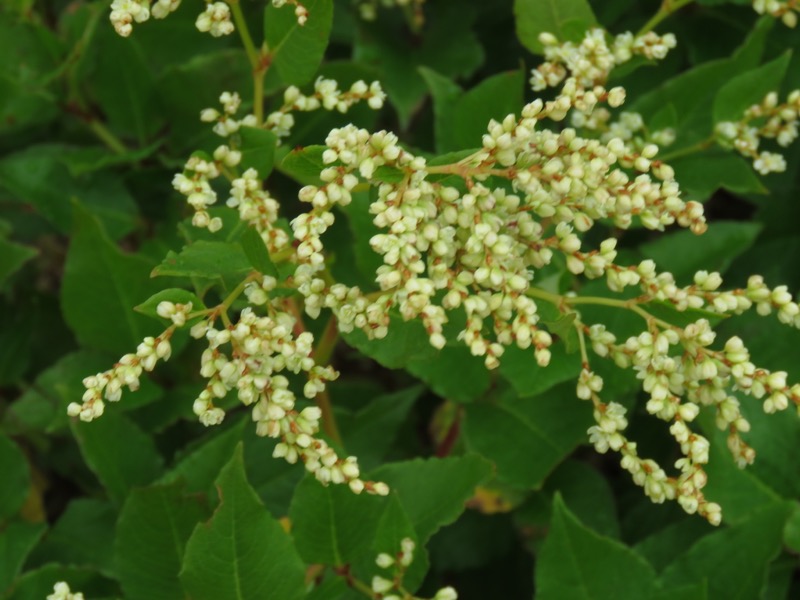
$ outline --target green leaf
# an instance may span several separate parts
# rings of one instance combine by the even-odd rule
[[[178,576],[182,564],[187,543],[196,525],[208,515],[209,509],[199,496],[184,495],[181,485],[166,486],[155,486],[131,491],[121,511],[117,525],[114,558],[119,579],[126,598],[131,599],[171,600],[186,597]]]
[[[30,484],[30,475],[26,459],[17,445],[11,439],[0,433],[0,471],[3,475],[4,482],[0,489],[0,523],[16,514],[23,504],[29,492]]]
[[[785,525],[783,535],[784,542],[787,547],[796,552],[800,552],[800,508],[796,505]]]
[[[740,74],[733,78],[720,88],[715,97],[713,108],[714,123],[725,121],[737,121],[741,119],[745,110],[755,104],[759,104],[769,92],[779,90],[793,53],[789,49],[779,57],[759,67]]]
[[[454,138],[451,143],[446,145],[445,151],[454,151],[477,146],[485,133],[490,120],[502,121],[508,114],[518,114],[523,105],[523,94],[526,76],[522,69],[499,73],[486,79],[462,95],[454,107],[451,106],[453,124]]]
[[[199,444],[193,445],[181,456],[173,467],[159,481],[163,483],[180,481],[184,484],[187,492],[209,492],[223,467],[231,460],[236,447],[242,439],[242,435],[246,420],[241,420],[224,431],[216,431],[205,439]]]
[[[0,593],[7,589],[13,582],[18,575],[28,555],[47,529],[46,523],[29,523],[21,521],[15,521],[4,526],[0,532]]]
[[[134,313],[133,308],[139,299],[153,294],[157,288],[148,276],[151,267],[150,262],[139,256],[124,254],[113,244],[97,221],[82,205],[75,203],[74,208],[75,231],[68,252],[61,289],[61,302],[65,320],[82,344],[91,348],[122,354],[135,348],[145,336],[156,332],[154,325],[147,317]]]
[[[272,261],[264,241],[255,229],[248,227],[241,237],[239,241],[251,266],[261,273],[275,277],[279,276],[278,270]]]
[[[491,465],[478,455],[473,454],[459,457],[420,459],[386,465],[370,474],[371,479],[387,482],[392,491],[398,495],[421,540],[425,541],[441,527],[455,521],[464,509],[464,504],[473,494],[476,487],[487,480],[491,474]]]
[[[380,339],[371,340],[359,329],[342,335],[343,339],[351,346],[388,368],[394,369],[404,367],[412,356],[416,361],[425,360],[430,360],[437,355],[437,350],[431,346],[423,326],[419,321],[403,321],[399,315],[391,314],[387,337]]]
[[[273,132],[265,129],[244,126],[239,129],[242,157],[240,165],[241,170],[252,168],[256,170],[260,179],[265,179],[269,176],[273,169],[276,148],[278,140]]]
[[[0,237],[0,287],[4,283],[6,279],[20,268],[26,262],[38,254],[38,251],[32,248],[15,243]]]
[[[73,422],[73,431],[85,461],[104,486],[109,496],[115,504],[121,504],[132,488],[150,483],[160,474],[163,461],[155,446],[154,440],[112,406],[106,412],[102,417],[89,423]]]
[[[302,148],[293,150],[286,155],[281,162],[279,170],[290,177],[303,184],[317,185],[322,183],[319,177],[321,172],[326,166],[322,160],[322,154],[326,150],[326,146],[307,146]]]
[[[85,390],[82,381],[89,374],[103,371],[110,366],[108,356],[84,351],[80,351],[65,355],[54,364],[40,373],[31,387],[10,406],[4,417],[4,424],[9,430],[27,433],[35,431],[50,433],[66,427],[70,421],[66,411],[69,403],[79,400]],[[114,409],[124,411],[138,408],[162,397],[162,390],[147,378],[141,378],[141,388],[135,393],[130,394]]]
[[[58,144],[38,144],[5,156],[0,161],[0,185],[7,189],[15,200],[32,207],[60,232],[69,234],[77,224],[73,219],[75,212],[69,201],[76,199],[101,222],[112,239],[117,239],[134,229],[137,216],[137,209],[135,201],[119,177],[109,172],[100,172],[76,176],[70,172],[69,165],[73,152],[71,147]]]
[[[759,598],[764,587],[769,563],[778,553],[781,547],[783,527],[792,508],[788,503],[783,503],[761,510],[745,521],[733,527],[715,532],[702,538],[665,570],[661,578],[665,586],[704,581],[708,582],[709,598],[724,598],[733,600]]]
[[[418,70],[425,81],[433,99],[434,121],[436,148],[437,153],[446,153],[457,136],[452,110],[463,94],[463,90],[453,81],[422,65]]]
[[[154,78],[147,66],[138,41],[134,38],[123,39],[109,27],[99,27],[91,49],[95,59],[95,70],[89,81],[90,93],[99,105],[113,130],[123,135],[134,137],[142,145],[162,127],[163,117],[159,108]],[[120,65],[126,65],[121,70]]]
[[[237,243],[198,240],[183,248],[180,253],[170,251],[164,261],[152,271],[152,276],[195,277],[205,279],[215,279],[221,277],[235,277],[242,276],[251,271],[250,262],[241,246]]]
[[[293,526],[292,532],[298,552],[307,564],[317,563],[335,566],[341,566],[358,560],[371,549],[382,516],[388,503],[388,499],[366,494],[356,495],[345,485],[334,485],[324,486],[311,477],[306,477],[298,486],[292,499],[289,516]]]
[[[574,396],[574,383],[566,383],[538,396],[526,398],[519,398],[507,393],[491,402],[472,403],[466,406],[465,431],[468,447],[496,464],[498,480],[523,488],[539,488],[552,470],[586,438],[587,428],[592,424],[591,407]]]
[[[144,315],[164,321],[164,319],[157,312],[157,308],[160,303],[165,301],[185,305],[191,303],[192,307],[191,312],[203,310],[206,308],[202,300],[193,293],[179,288],[170,288],[158,292],[149,298],[144,302],[134,307],[134,310]]]
[[[264,37],[269,50],[272,68],[276,69],[282,81],[287,84],[301,85],[311,80],[319,67],[327,46],[333,20],[333,2],[329,0],[307,0],[302,3],[308,11],[308,20],[302,27],[298,24],[292,3],[278,9],[270,3],[264,11]]]
[[[714,221],[704,235],[698,236],[686,230],[672,232],[639,247],[645,257],[654,260],[660,269],[673,273],[679,280],[686,278],[691,279],[698,270],[725,272],[734,258],[747,251],[753,244],[762,228],[761,224],[738,221]]]
[[[556,494],[550,532],[538,557],[536,575],[537,598],[544,600],[578,600],[600,598],[614,598],[618,600],[639,600],[652,597],[657,588],[655,571],[648,563],[629,548],[615,540],[597,534],[583,525],[567,508],[560,496]]]
[[[347,449],[349,453],[358,457],[361,469],[367,469],[380,463],[395,441],[400,427],[405,420],[410,410],[423,391],[422,386],[414,386],[400,391],[375,397],[359,411],[347,414],[337,414],[337,421]]]
[[[50,564],[38,569],[25,572],[15,583],[12,598],[16,600],[40,600],[53,593],[54,585],[60,581],[68,582],[73,592],[81,591],[85,597],[99,600],[121,597],[117,582],[100,576],[93,570],[71,567],[67,567],[56,564]]]
[[[581,371],[581,362],[580,357],[577,353],[568,354],[565,344],[557,343],[551,347],[552,358],[548,367],[539,367],[537,363],[532,349],[522,350],[514,346],[507,349],[501,358],[499,371],[513,387],[520,397],[530,397],[540,394],[565,381],[575,380]]]
[[[738,194],[756,193],[765,195],[768,191],[754,171],[750,162],[737,154],[721,149],[714,149],[708,151],[670,161],[670,165],[675,169],[676,179],[684,190],[695,200],[704,201],[710,198],[715,191],[722,188]]]
[[[63,513],[47,533],[45,537],[32,553],[26,563],[26,568],[37,567],[50,563],[59,563],[65,565],[95,568],[107,576],[113,576],[115,571],[113,547],[115,535],[114,529],[117,519],[117,511],[109,502],[90,498],[78,498],[70,502]],[[81,539],[84,543],[76,544],[76,539]]]
[[[267,597],[277,600],[297,600],[305,595],[305,568],[289,536],[277,521],[271,517],[248,482],[245,473],[241,445],[230,461],[223,469],[217,481],[221,501],[210,521],[197,526],[187,544],[180,578],[188,594],[195,600],[246,599],[260,600]]]
[[[441,397],[459,402],[470,402],[482,396],[489,388],[491,384],[491,374],[486,368],[482,357],[473,356],[468,348],[459,341],[451,345],[447,345],[437,353],[435,360],[423,358],[413,358],[406,366],[407,370],[430,386],[433,391]]]
[[[427,90],[426,83],[419,71],[419,66],[424,66],[450,78],[469,77],[484,61],[484,50],[473,29],[478,14],[475,5],[461,0],[438,0],[425,6],[425,28],[423,36],[409,35],[406,25],[400,20],[381,20],[361,25],[354,48],[354,59],[376,67],[381,73],[380,80],[400,118],[402,129],[407,127],[413,114],[419,109]]]
[[[544,32],[553,34],[561,41],[567,40],[576,41],[571,33],[576,31],[585,32],[596,24],[596,19],[588,0],[514,0],[514,13],[516,20],[516,29],[518,38],[526,48],[535,54],[543,54],[543,46],[539,40],[539,35]]]

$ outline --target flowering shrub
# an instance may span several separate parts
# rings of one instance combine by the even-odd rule
[[[794,214],[800,111],[795,2],[724,1],[452,0],[231,0],[201,3],[157,0],[78,1],[62,8],[22,0],[0,11],[7,53],[0,185],[11,202],[2,229],[5,321],[0,381],[10,393],[2,406],[0,461],[9,483],[0,496],[0,596],[12,598],[371,598],[378,600],[481,598],[793,598],[800,536],[796,455],[800,441]],[[709,27],[724,32],[711,44],[701,33]]]

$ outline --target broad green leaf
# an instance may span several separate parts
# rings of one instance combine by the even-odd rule
[[[212,107],[216,109],[220,107],[219,98],[222,91],[244,91],[252,88],[252,71],[244,51],[240,48],[230,48],[209,53],[197,53],[198,38],[211,37],[194,34],[190,51],[193,55],[191,59],[175,63],[164,70],[156,81],[156,91],[161,112],[170,124],[170,135],[166,142],[178,155],[191,153],[201,147],[210,152],[220,143],[220,138],[212,133],[208,123],[201,122],[198,117],[202,109]],[[180,14],[174,14],[160,23],[148,23],[147,31],[152,31],[158,25],[171,23]],[[243,115],[246,109],[242,109],[239,115]],[[192,23],[189,29],[195,29]],[[143,26],[140,33],[146,31]],[[220,40],[214,40],[218,45]]]
[[[723,188],[738,194],[752,193],[765,194],[767,190],[753,169],[751,162],[732,152],[721,149],[713,149],[707,151],[669,161],[676,174],[676,179],[691,199],[702,201],[709,199],[716,190]]]
[[[526,76],[522,69],[500,73],[485,79],[475,87],[465,92],[451,109],[452,111],[454,138],[444,151],[453,151],[475,147],[480,143],[481,137],[485,134],[490,120],[502,121],[508,114],[519,114],[523,105],[523,94]]]
[[[574,383],[567,383],[556,387],[541,395],[527,398],[518,398],[513,394],[506,393],[490,402],[467,404],[464,426],[468,447],[496,464],[498,480],[520,487],[538,489],[548,475],[575,447],[586,439],[586,431],[592,423],[591,405],[574,397]]]
[[[425,541],[441,527],[453,522],[464,511],[464,504],[473,494],[476,487],[487,480],[491,473],[491,465],[477,455],[472,454],[459,457],[420,459],[386,465],[370,474],[371,478],[387,483],[392,491],[398,495],[421,540]]]
[[[265,129],[244,126],[239,129],[242,157],[239,167],[243,170],[253,168],[258,172],[259,178],[266,179],[272,171],[274,163],[275,152],[278,140],[274,133]]]
[[[0,161],[0,186],[5,187],[16,201],[29,205],[61,233],[70,233],[77,224],[71,201],[76,199],[101,222],[108,233],[115,240],[130,232],[135,226],[137,210],[135,201],[119,177],[108,172],[89,173],[77,176],[70,172],[69,163],[73,148],[58,144],[38,144],[5,156]]]
[[[581,364],[580,357],[577,353],[568,354],[565,345],[561,343],[557,343],[552,346],[552,358],[548,367],[539,367],[532,349],[522,350],[516,347],[509,347],[501,358],[499,371],[512,386],[519,396],[525,398],[540,394],[565,381],[575,380],[581,371]]]
[[[266,246],[260,235],[255,229],[248,227],[239,240],[243,250],[251,266],[263,274],[278,277],[278,270],[272,261]]]
[[[656,593],[652,598],[654,600],[709,600],[706,582],[704,581],[694,584],[684,585],[666,590],[660,589]]]
[[[426,84],[419,72],[419,67],[424,66],[450,78],[469,77],[484,61],[484,51],[474,31],[474,26],[477,14],[475,6],[462,0],[439,0],[425,7],[425,30],[422,36],[409,35],[405,24],[399,20],[382,20],[364,24],[360,27],[354,48],[354,59],[376,67],[381,73],[380,80],[400,118],[402,128],[407,127],[414,112],[419,108],[427,90]]]
[[[760,511],[742,523],[713,533],[702,538],[665,570],[662,577],[665,587],[704,580],[708,582],[709,598],[724,598],[733,600],[759,598],[764,587],[769,563],[780,551],[783,528],[792,507],[787,503],[781,503]]]
[[[29,523],[21,521],[15,521],[6,525],[0,532],[0,592],[8,588],[20,572],[28,555],[48,527],[43,523]]]
[[[692,278],[698,270],[725,272],[735,257],[745,252],[752,246],[761,230],[761,224],[737,221],[713,221],[705,234],[698,236],[686,230],[672,232],[653,241],[644,244],[639,248],[644,256],[655,261],[660,270],[672,272],[679,280]]]
[[[170,600],[187,597],[178,576],[183,560],[187,542],[198,523],[208,516],[209,510],[204,501],[198,496],[191,496],[184,493],[181,485],[157,486],[132,490],[121,510],[116,530],[114,559],[118,576],[126,598],[133,600],[157,599]]]
[[[113,502],[118,505],[122,503],[132,488],[150,483],[161,473],[163,460],[156,448],[154,440],[120,412],[116,411],[113,405],[106,409],[105,414],[94,421],[87,423],[77,421],[73,422],[73,431],[85,461],[101,482]]]
[[[346,414],[336,414],[337,420],[348,453],[358,457],[361,469],[368,469],[380,463],[395,441],[400,427],[423,390],[421,386],[414,386],[400,391],[375,397],[359,411]]]
[[[404,367],[412,356],[416,361],[425,360],[431,360],[437,355],[437,351],[431,346],[423,326],[419,321],[403,321],[399,315],[392,314],[387,336],[382,339],[371,340],[359,329],[342,335],[343,339],[351,346],[388,368],[394,369]]]
[[[597,534],[583,525],[566,507],[558,494],[555,499],[550,532],[537,559],[536,580],[537,598],[544,600],[578,600],[600,598],[614,598],[618,600],[638,600],[651,597],[657,589],[655,572],[649,564],[629,548],[615,540]]]
[[[26,568],[37,567],[50,563],[58,563],[71,566],[95,568],[107,576],[113,576],[115,572],[113,549],[115,535],[114,530],[117,518],[117,511],[109,502],[90,498],[77,498],[69,503],[64,512],[50,529],[44,539],[34,550],[26,563]],[[74,543],[78,539],[83,540],[81,544]]]
[[[491,374],[486,368],[482,357],[473,356],[468,348],[461,341],[447,345],[438,352],[434,360],[422,358],[413,358],[406,366],[408,371],[422,380],[438,395],[444,398],[461,402],[470,402],[483,395],[489,388],[491,384]]]
[[[246,479],[241,445],[217,478],[220,500],[220,504],[209,521],[196,527],[187,544],[180,579],[191,598],[198,600],[254,599],[296,600],[303,597],[305,568],[288,534],[284,531],[279,522],[272,518]]]
[[[326,166],[322,160],[322,155],[326,148],[325,146],[307,146],[300,149],[295,149],[285,155],[280,164],[279,170],[290,177],[303,184],[307,184],[316,185],[322,183],[319,177],[321,172]]]
[[[164,321],[164,320],[157,312],[158,305],[162,302],[169,302],[185,305],[191,303],[192,307],[191,312],[204,310],[206,308],[203,302],[194,293],[178,288],[170,288],[156,293],[152,296],[142,303],[134,307],[137,312]]]
[[[75,203],[74,208],[75,229],[67,257],[61,289],[61,301],[65,320],[82,344],[91,348],[121,354],[133,350],[146,335],[156,333],[156,328],[150,319],[133,311],[133,307],[143,298],[153,294],[157,289],[155,283],[149,280],[150,262],[140,256],[124,254],[111,241],[95,218],[82,205]]]
[[[433,100],[434,121],[436,148],[438,153],[448,152],[456,137],[457,133],[454,122],[453,109],[463,94],[463,90],[453,81],[422,65],[418,70],[425,81]]]
[[[85,391],[82,381],[86,376],[106,370],[111,366],[108,356],[84,351],[80,351],[65,355],[54,364],[39,375],[32,386],[10,406],[4,417],[4,425],[14,432],[29,433],[34,431],[51,433],[67,426],[70,420],[66,412],[69,402],[78,401]],[[124,411],[134,409],[153,402],[162,396],[162,390],[147,378],[142,378],[140,388],[137,392],[126,394],[124,401],[113,408]]]
[[[16,514],[23,504],[29,492],[30,484],[30,475],[26,458],[15,442],[0,433],[0,471],[3,475],[4,482],[0,489],[0,523]]]
[[[289,516],[293,525],[292,532],[298,552],[307,564],[317,563],[334,566],[341,566],[358,560],[371,549],[383,514],[388,504],[388,499],[366,494],[356,495],[345,485],[334,485],[324,486],[311,477],[306,477],[298,486],[291,503]]]
[[[43,323],[43,313],[48,310],[34,298],[26,297],[13,291],[0,300],[0,387],[15,383],[25,376],[34,354],[39,347],[41,338],[48,339],[52,334],[47,324]],[[8,412],[15,407],[16,401],[7,408]],[[2,252],[2,241],[0,241],[0,252]],[[20,302],[25,297],[24,303]],[[0,257],[0,263],[4,260]]]
[[[210,491],[223,466],[229,462],[234,454],[236,446],[241,442],[243,429],[246,424],[246,420],[241,420],[236,424],[224,431],[215,431],[199,444],[190,446],[179,458],[174,466],[159,480],[164,483],[173,482],[180,482],[184,484],[187,492],[206,492]]]
[[[699,540],[715,529],[703,519],[691,517],[685,517],[673,523],[668,524],[635,545],[634,549],[660,572]]]
[[[741,119],[745,110],[751,106],[760,103],[769,91],[779,91],[791,58],[791,51],[787,51],[779,57],[759,67],[740,74],[733,78],[720,88],[715,97],[713,108],[714,122],[731,121],[737,121]]]
[[[21,245],[5,239],[0,238],[0,287],[4,283],[7,278],[15,272],[26,262],[38,254],[38,251],[27,246]]]
[[[272,438],[258,436],[253,423],[247,423],[242,434],[245,465],[249,481],[271,514],[276,517],[282,517],[288,514],[295,489],[303,478],[305,470],[299,469],[285,461],[271,458],[275,447],[278,441]]]
[[[135,37],[124,39],[119,36],[109,27],[99,27],[91,49],[95,56],[95,69],[89,81],[90,94],[99,105],[113,131],[125,136],[134,137],[142,147],[154,133],[162,126],[163,116],[159,108],[154,77],[147,65],[138,41]]]
[[[516,29],[518,38],[526,48],[535,54],[543,54],[543,46],[539,40],[539,35],[544,32],[553,34],[561,41],[567,40],[575,41],[574,36],[569,34],[578,31],[585,32],[596,24],[596,19],[588,0],[514,0],[514,13],[516,20]]]
[[[269,50],[268,56],[271,62],[271,68],[275,69],[284,83],[288,84],[301,85],[311,80],[319,67],[327,46],[333,19],[333,3],[329,0],[306,0],[303,4],[308,11],[308,20],[304,25],[300,26],[294,13],[294,5],[288,4],[278,9],[270,3],[264,11],[264,37]]]
[[[800,552],[800,508],[796,505],[785,525],[783,535],[784,542],[787,547],[796,552]]]
[[[153,270],[152,276],[194,277],[206,279],[215,279],[221,277],[232,277],[243,276],[252,269],[250,262],[241,246],[237,243],[219,242],[200,240],[186,246],[178,253],[170,251],[164,261]]]

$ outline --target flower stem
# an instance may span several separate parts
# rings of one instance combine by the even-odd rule
[[[263,82],[268,66],[263,59],[266,54],[265,49],[259,50],[254,43],[240,4],[239,0],[226,0],[230,6],[236,29],[239,33],[243,45],[252,69],[254,89],[253,102],[253,108],[257,126],[262,125],[264,117],[263,112],[264,97]]]
[[[713,145],[716,141],[716,137],[712,135],[712,136],[695,144],[672,152],[670,152],[658,157],[658,161],[665,162],[678,158],[693,154],[707,149]]]
[[[338,329],[335,317],[331,316],[326,326],[315,350],[313,358],[318,366],[326,365],[330,362],[332,354],[338,340]],[[327,389],[317,394],[315,401],[322,413],[321,419],[323,431],[334,441],[339,445],[343,445],[341,435],[334,414],[329,392]]]
[[[96,119],[92,119],[88,123],[89,128],[107,147],[117,154],[124,154],[128,152],[128,148],[100,121]]]
[[[695,0],[663,0],[661,6],[656,14],[641,28],[637,34],[637,37],[645,34],[649,32],[659,25],[664,20],[672,14],[684,6],[689,4]]]

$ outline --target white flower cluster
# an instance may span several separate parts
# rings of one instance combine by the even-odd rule
[[[294,11],[297,21],[300,26],[304,26],[306,24],[309,14],[307,8],[297,0],[272,0],[272,5],[278,8],[288,5],[295,6]]]
[[[262,181],[255,169],[249,168],[240,177],[235,179],[231,183],[231,195],[226,204],[230,207],[238,209],[241,220],[255,229],[260,235],[270,253],[278,252],[288,247],[290,241],[288,233],[275,225],[278,218],[279,203],[263,189]]]
[[[181,0],[136,0],[113,0],[109,17],[112,24],[119,35],[127,37],[131,34],[133,22],[142,23],[148,20],[151,15],[155,18],[160,19],[164,18],[177,9],[180,4]]]
[[[392,571],[390,578],[378,575],[373,576],[371,583],[371,589],[381,600],[420,600],[417,596],[412,596],[402,589],[402,583],[405,572],[413,561],[416,544],[411,538],[404,538],[401,542],[401,549],[393,556],[387,553],[382,553],[377,556],[375,562],[380,569]],[[458,596],[454,588],[449,586],[438,590],[431,600],[457,600]]]
[[[55,583],[53,593],[47,596],[45,600],[84,600],[84,595],[79,592],[71,592],[69,585],[65,582],[62,581]]]
[[[331,131],[322,161],[332,165],[321,172],[324,186],[305,186],[299,196],[313,208],[292,221],[299,264],[294,280],[305,299],[306,312],[315,317],[324,306],[333,310],[343,331],[360,328],[373,338],[386,335],[390,308],[395,307],[405,320],[421,318],[435,348],[444,346],[443,325],[448,321],[447,312],[463,308],[468,320],[460,336],[475,355],[484,356],[489,369],[496,367],[506,345],[533,349],[538,363],[549,363],[551,336],[539,327],[536,302],[526,294],[535,271],[550,263],[556,251],[563,254],[571,272],[597,278],[610,272],[619,285],[629,285],[635,276],[614,270],[615,240],[606,240],[598,250],[582,252],[578,233],[590,229],[596,219],[610,219],[626,229],[636,216],[647,228],[660,229],[675,222],[701,233],[706,228],[700,204],[682,201],[671,168],[653,159],[658,147],[649,145],[638,155],[617,138],[606,143],[580,138],[572,128],[558,133],[537,128],[538,121],[546,116],[563,118],[568,109],[561,100],[545,105],[539,100],[525,107],[521,120],[509,115],[502,123],[492,122],[483,140],[483,149],[457,164],[435,167],[399,147],[396,135],[384,132],[372,133],[349,126]],[[372,181],[381,168],[396,173],[395,183],[378,182],[378,196],[370,208],[376,225],[386,231],[371,238],[372,248],[383,256],[384,264],[375,275],[382,292],[367,297],[357,288],[328,284],[319,272],[325,268],[320,237],[334,222],[332,206],[348,204],[358,175]],[[453,173],[464,177],[468,192],[436,182],[434,176]],[[490,176],[510,180],[515,193],[485,183]],[[548,232],[537,217],[555,224]],[[487,326],[492,330],[495,340],[485,336]]]
[[[253,127],[257,126],[256,116],[249,114],[240,119],[234,118],[241,105],[241,99],[238,93],[234,92],[223,92],[220,96],[219,100],[222,106],[222,111],[212,108],[203,109],[200,114],[200,120],[209,123],[215,123],[212,130],[218,135],[222,137],[227,137],[237,132],[241,126],[248,126]]]
[[[753,105],[746,110],[741,120],[737,122],[719,122],[716,127],[717,139],[724,145],[731,145],[742,155],[753,159],[753,166],[760,173],[764,175],[774,172],[783,172],[786,168],[786,162],[782,154],[758,150],[762,138],[774,139],[782,147],[788,147],[798,136],[798,122],[800,118],[800,89],[790,93],[786,102],[779,104],[777,92],[770,92],[760,104]]]
[[[675,139],[675,129],[667,128],[651,132],[647,128],[641,115],[633,112],[621,112],[616,120],[612,121],[610,112],[601,106],[588,114],[580,111],[573,111],[570,115],[571,124],[577,128],[600,133],[600,140],[606,143],[615,137],[623,140],[627,146],[640,152],[649,144],[655,144],[661,148],[671,145]]]
[[[214,37],[219,37],[231,34],[235,30],[234,25],[231,19],[231,12],[230,8],[226,2],[219,1],[208,3],[204,12],[199,15],[196,20],[195,25],[200,32],[209,33]]]
[[[194,210],[192,224],[197,227],[206,228],[213,232],[220,230],[223,226],[220,217],[211,217],[207,209],[217,201],[217,194],[210,185],[210,181],[220,176],[220,165],[215,160],[207,160],[200,156],[194,155],[188,160],[182,173],[175,175],[172,182],[174,189],[186,197],[187,201]]]
[[[781,19],[786,26],[793,28],[797,25],[798,19],[797,13],[800,13],[800,3],[796,0],[752,0],[752,4],[755,11],[760,14],[768,14]]]
[[[169,315],[174,324],[157,337],[146,337],[139,345],[135,353],[126,354],[109,370],[84,378],[83,384],[86,389],[81,403],[73,402],[68,405],[67,410],[69,416],[78,417],[83,421],[88,422],[103,415],[105,407],[104,401],[115,402],[121,399],[123,389],[127,387],[130,391],[137,391],[140,385],[140,379],[144,371],[151,372],[159,360],[168,360],[172,351],[170,339],[178,322],[184,323],[191,308],[191,303],[184,305],[172,305],[172,310],[159,306],[158,313],[162,316]]]
[[[369,85],[361,80],[354,82],[348,91],[341,92],[335,80],[319,77],[316,81],[314,87],[314,93],[305,96],[296,86],[289,86],[284,93],[284,103],[279,109],[269,114],[265,120],[265,127],[273,131],[279,138],[286,137],[290,134],[295,122],[292,111],[308,112],[323,108],[327,110],[336,110],[344,115],[357,102],[366,101],[370,108],[377,110],[383,107],[386,96],[378,81],[374,81]]]
[[[535,92],[551,87],[556,87],[569,77],[575,80],[578,89],[591,89],[598,85],[604,85],[613,68],[630,60],[634,56],[642,56],[650,60],[663,59],[677,43],[674,34],[659,35],[651,31],[641,36],[635,36],[629,32],[618,35],[609,41],[610,35],[602,28],[595,28],[588,31],[580,43],[566,42],[561,43],[552,33],[541,33],[538,40],[544,45],[545,62],[532,71],[530,83]]]

